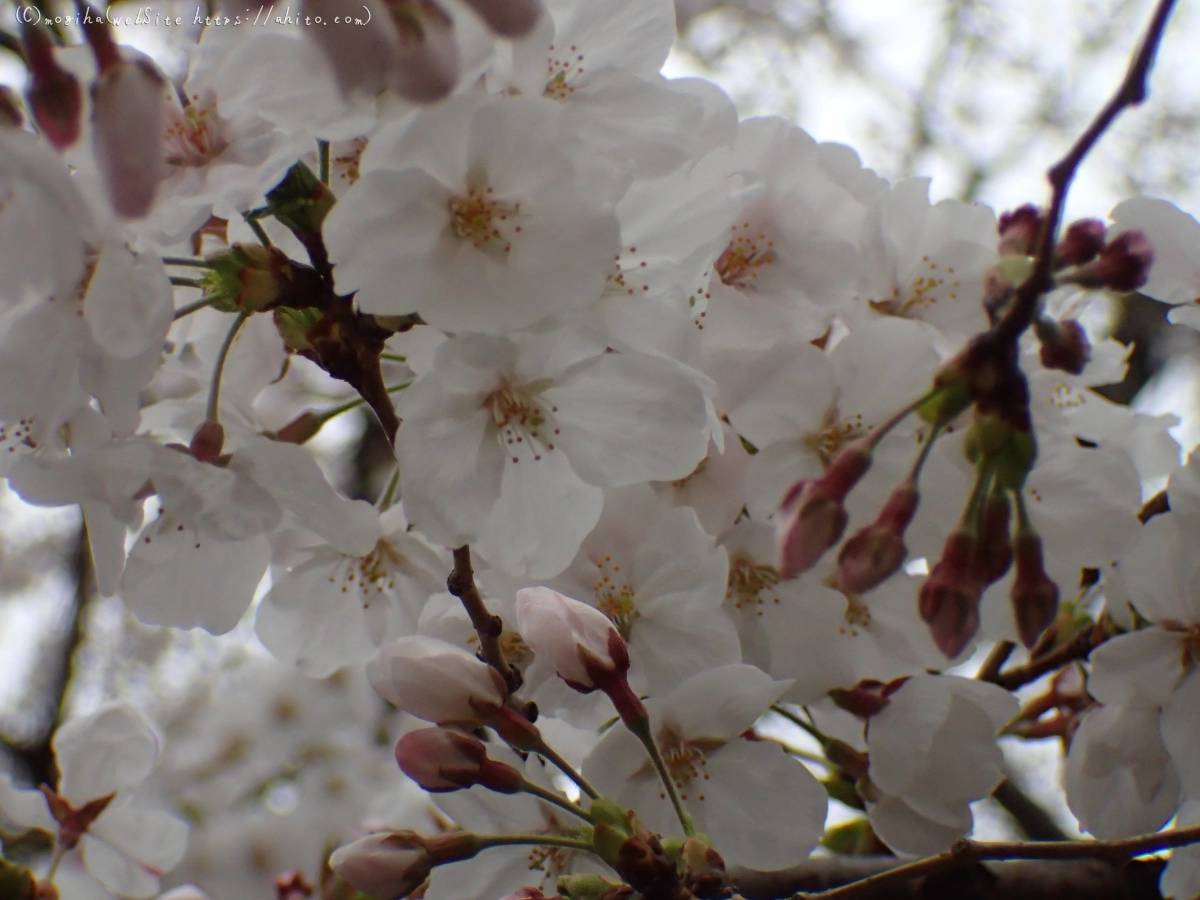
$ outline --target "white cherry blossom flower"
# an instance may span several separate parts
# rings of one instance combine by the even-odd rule
[[[172,814],[139,805],[128,793],[147,779],[154,769],[159,755],[159,738],[150,724],[134,706],[119,703],[67,722],[56,731],[52,744],[61,777],[56,790],[41,792],[13,788],[8,775],[0,776],[0,819],[25,828],[36,828],[56,834],[59,845],[68,850],[77,848],[88,873],[108,889],[126,897],[147,898],[158,894],[160,876],[175,866],[185,853],[188,837],[188,824]]]
[[[751,666],[727,665],[696,674],[670,691],[647,702],[653,734],[680,795],[699,831],[711,837],[727,862],[762,869],[780,868],[803,858],[814,848],[823,828],[827,803],[826,791],[800,761],[786,754],[778,744],[747,734],[758,719],[788,687]],[[679,835],[679,825],[665,791],[638,740],[624,728],[612,728],[584,763],[584,773],[607,795],[635,810],[650,828],[665,835]]]
[[[363,158],[363,176],[349,189],[326,221],[325,233],[340,291],[356,291],[357,304],[365,311],[383,314],[419,313],[429,324],[449,330],[500,333],[528,326],[548,316],[564,316],[596,300],[602,292],[619,242],[614,197],[594,176],[591,154],[572,151],[576,140],[564,126],[558,112],[541,100],[506,98],[488,102],[466,95],[388,127],[373,138]]]
[[[972,823],[971,803],[989,795],[1003,777],[1002,754],[996,743],[996,734],[1017,712],[1017,703],[1010,693],[990,684],[958,676],[914,675],[889,697],[889,705],[870,719],[867,727],[868,777],[876,795],[867,797],[868,817],[875,832],[896,854],[918,856],[939,852],[970,831]]]
[[[565,569],[601,513],[602,487],[682,477],[692,471],[706,451],[708,417],[705,399],[694,375],[672,360],[628,350],[609,352],[591,336],[575,330],[564,329],[512,338],[459,335],[438,348],[433,367],[401,396],[397,411],[406,423],[399,431],[397,449],[406,514],[427,537],[451,547],[474,541],[492,566],[514,573],[546,578]]]

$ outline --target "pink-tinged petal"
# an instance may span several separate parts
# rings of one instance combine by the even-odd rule
[[[153,897],[159,890],[160,883],[159,876],[118,851],[105,842],[91,835],[85,834],[78,845],[83,862],[89,873],[110,890],[119,895],[137,899]]]
[[[1188,797],[1200,797],[1200,679],[1194,671],[1177,688],[1163,709],[1160,721],[1160,728],[1164,744],[1179,774],[1183,792]]]
[[[159,740],[150,723],[140,711],[127,703],[108,707],[88,716],[70,720],[57,730],[52,742],[61,776],[58,792],[74,807],[78,809],[91,801],[138,785],[148,777],[158,758]]]
[[[107,808],[89,829],[90,833],[99,838],[123,855],[149,869],[159,873],[169,871],[181,861],[187,849],[189,827],[185,821],[174,815],[157,810],[126,806]]]
[[[431,0],[399,0],[388,5],[400,36],[400,44],[391,75],[391,85],[401,96],[415,103],[433,103],[448,96],[456,87],[460,73],[459,51],[450,17]]]
[[[530,34],[545,12],[539,0],[465,0],[497,35],[509,38],[520,38]]]
[[[157,257],[133,252],[117,241],[109,241],[103,249],[84,298],[83,309],[92,336],[104,351],[120,358],[134,357],[150,349],[160,349],[173,319],[174,303],[172,289],[165,270]]]
[[[140,218],[150,212],[166,169],[164,145],[166,129],[165,79],[147,60],[125,61],[99,75],[92,89],[93,111],[93,144],[96,157],[114,212],[125,218]]]

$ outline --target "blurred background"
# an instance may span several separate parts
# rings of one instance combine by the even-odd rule
[[[797,122],[819,140],[849,143],[868,165],[892,180],[917,175],[932,177],[931,196],[986,203],[1000,210],[1046,199],[1044,174],[1117,85],[1153,2],[1143,0],[677,0],[678,40],[666,74],[707,77],[725,88],[743,115],[779,114]],[[196,675],[213,674],[259,652],[250,621],[221,639],[142,626],[116,601],[96,596],[79,514],[28,508],[3,487],[0,491],[0,766],[36,783],[50,770],[49,736],[60,717],[120,694],[153,708],[184,689]],[[1149,102],[1124,116],[1084,164],[1068,204],[1068,217],[1105,216],[1117,201],[1141,193],[1167,198],[1195,216],[1200,211],[1200,11],[1185,2],[1176,11],[1153,74]],[[1133,347],[1129,379],[1105,392],[1113,399],[1181,417],[1177,435],[1186,452],[1200,440],[1200,338],[1192,329],[1168,325],[1162,305],[1136,296],[1121,309],[1115,333]],[[368,417],[342,416],[321,432],[316,448],[345,493],[374,499],[390,461],[385,442]],[[120,29],[120,39],[154,56],[171,76],[182,82],[187,64],[183,46],[197,35],[184,29],[135,26]],[[1055,743],[1021,750],[1020,777],[1065,827],[1071,823],[1054,785]],[[0,48],[0,81],[20,87],[24,73],[12,54]],[[14,8],[4,3],[0,31],[15,32]],[[981,818],[983,833],[1009,833],[1003,822]],[[176,13],[172,2],[150,3],[152,10]],[[176,4],[181,14],[195,9],[193,0]]]

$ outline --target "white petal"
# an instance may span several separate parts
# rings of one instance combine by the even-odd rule
[[[233,629],[248,607],[269,562],[269,543],[261,536],[235,541],[223,541],[201,535],[165,515],[146,526],[138,537],[127,561],[122,581],[122,595],[138,619],[144,623],[186,628],[200,627],[214,634],[223,634]]]
[[[107,808],[93,824],[89,831],[125,856],[160,874],[169,871],[181,861],[186,851],[189,832],[188,824],[179,817],[162,811],[128,806]]]
[[[146,779],[154,768],[159,752],[159,739],[146,717],[132,705],[120,704],[105,708],[91,715],[71,720],[58,729],[53,740],[55,755],[62,775],[58,791],[77,809],[91,801],[137,785]]]
[[[133,357],[152,348],[160,349],[171,323],[174,309],[172,289],[164,268],[157,258],[147,254],[135,254],[115,240],[110,240],[103,249],[83,302],[84,314],[93,337],[104,351],[121,358]]]
[[[55,834],[58,830],[58,824],[50,813],[46,799],[40,791],[18,789],[12,783],[11,776],[7,773],[0,773],[0,822],[22,829],[39,829]]]
[[[121,853],[103,841],[89,834],[85,834],[79,843],[79,851],[87,870],[108,889],[124,897],[147,898],[154,896],[159,890],[159,876]]]
[[[1190,798],[1200,799],[1200,677],[1193,671],[1176,689],[1162,711],[1160,725],[1163,741],[1179,774],[1184,794]]]

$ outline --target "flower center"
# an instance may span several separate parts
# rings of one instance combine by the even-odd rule
[[[732,600],[735,609],[751,612],[759,616],[763,616],[763,606],[768,598],[773,604],[780,604],[780,599],[774,590],[780,579],[776,569],[772,566],[758,563],[746,557],[740,556],[731,561],[726,592],[726,600]]]
[[[541,461],[543,454],[556,449],[551,437],[560,433],[549,414],[557,411],[557,406],[551,406],[548,413],[539,402],[537,397],[549,382],[536,382],[517,388],[505,381],[484,399],[483,406],[491,412],[498,437],[509,452],[511,461],[517,464],[523,455],[532,457],[532,461]]]
[[[735,287],[746,287],[757,278],[758,270],[776,259],[772,241],[767,240],[765,234],[760,232],[757,236],[749,233],[750,226],[748,222],[744,222],[740,230],[734,225],[732,240],[716,261],[714,267],[723,284]]]
[[[635,601],[636,593],[634,589],[620,574],[620,565],[613,562],[610,555],[594,563],[598,570],[596,582],[592,586],[593,595],[598,607],[612,622],[623,639],[628,640],[634,623],[640,616]]]
[[[210,92],[201,97],[197,97],[181,111],[174,114],[173,120],[168,126],[166,138],[166,160],[169,165],[197,168],[205,166],[222,153],[229,146],[224,134],[223,122],[218,114],[215,95]]]
[[[575,88],[570,82],[575,77],[583,74],[584,55],[578,52],[577,46],[571,45],[567,51],[560,51],[562,59],[555,55],[555,48],[552,44],[549,49],[551,54],[547,60],[547,81],[543,96],[551,99],[560,100],[566,99],[574,93]]]
[[[900,288],[895,289],[892,297],[879,300],[869,300],[867,304],[878,313],[905,318],[920,318],[922,314],[932,309],[939,300],[938,293],[945,285],[945,278],[939,274],[939,265],[935,262],[931,262],[927,256],[923,256],[920,263],[920,274],[915,275],[909,285],[907,297],[902,300]],[[946,275],[951,277],[955,274],[952,266],[945,270]],[[947,298],[954,301],[958,295],[952,291]],[[958,282],[953,280],[950,288],[958,288]]]
[[[512,243],[502,230],[506,223],[520,212],[520,203],[511,204],[495,199],[491,187],[481,189],[472,187],[464,194],[454,196],[448,201],[452,230],[459,239],[470,242],[473,247],[499,260],[504,259],[511,252]],[[521,226],[512,227],[514,232],[521,232]]]
[[[705,750],[700,741],[688,741],[668,726],[658,734],[658,743],[668,772],[680,794],[682,800],[687,800],[695,782],[696,800],[702,801],[706,798],[703,792],[703,782],[709,780],[710,776],[706,770],[707,762]],[[712,744],[711,740],[704,743]],[[708,748],[715,749],[715,745]]]
[[[342,593],[347,593],[356,584],[363,609],[369,609],[372,603],[378,596],[395,590],[395,574],[404,563],[404,558],[385,539],[381,539],[370,553],[360,558],[344,557],[328,580],[336,584],[340,573]]]
[[[826,424],[821,430],[807,435],[803,438],[805,446],[818,456],[823,466],[828,467],[832,459],[843,446],[857,439],[872,429],[868,426],[864,427],[861,414],[856,414],[842,421],[836,421],[832,413],[826,416]]]

